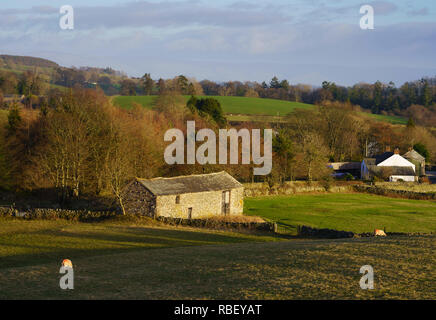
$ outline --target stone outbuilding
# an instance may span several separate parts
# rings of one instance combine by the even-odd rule
[[[131,214],[146,215],[152,217],[166,217],[192,219],[193,218],[201,218],[214,215],[235,215],[243,213],[243,199],[244,189],[243,185],[226,172],[222,171],[217,173],[163,178],[143,179],[137,178],[125,187],[123,198],[124,206],[127,214]]]
[[[424,176],[426,175],[425,168],[425,158],[420,154],[412,148],[409,148],[408,152],[403,155],[403,157],[415,165],[416,169],[416,174],[419,176]]]

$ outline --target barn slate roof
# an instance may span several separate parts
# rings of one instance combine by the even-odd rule
[[[398,176],[396,175],[405,176],[415,176],[415,172],[412,167],[402,166],[384,166],[370,165],[369,164],[368,169],[370,173],[375,175],[380,174],[385,170],[388,172],[390,176]]]
[[[394,155],[394,152],[383,152],[385,153],[375,156],[376,162],[376,164],[378,164],[386,160]]]
[[[367,165],[377,165],[394,155],[394,152],[384,152],[384,153],[371,158],[365,158],[364,160]]]
[[[411,160],[423,161],[426,159],[423,156],[413,149],[403,155],[404,158]]]
[[[209,191],[218,191],[234,189],[243,187],[244,186],[226,172],[222,171],[217,173],[194,175],[173,177],[167,178],[162,177],[150,179],[143,179],[137,178],[138,181],[153,194],[156,196],[163,195],[171,195],[189,193],[193,193]]]

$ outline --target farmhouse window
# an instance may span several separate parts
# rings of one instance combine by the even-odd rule
[[[176,196],[175,202],[176,204],[180,204],[180,196],[178,196],[180,195]]]
[[[192,219],[192,212],[193,208],[188,208],[188,219]]]

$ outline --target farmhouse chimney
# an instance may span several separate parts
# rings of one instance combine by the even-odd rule
[[[411,147],[410,145],[408,148],[408,151],[412,151],[413,149],[412,145]]]
[[[395,147],[394,154],[400,154],[400,150],[398,147],[396,149]]]
[[[390,146],[388,146],[390,145],[386,146],[386,152],[390,152],[391,150]]]

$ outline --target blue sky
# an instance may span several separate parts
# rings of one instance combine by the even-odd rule
[[[217,81],[236,80],[267,80],[276,75],[281,79],[286,78],[292,83],[307,83],[319,86],[324,79],[348,86],[357,82],[394,81],[398,86],[406,81],[436,75],[436,1],[427,0],[367,1],[284,0],[264,1],[228,0],[213,1],[189,0],[144,1],[122,0],[34,0],[8,1],[0,0],[0,53],[37,56],[53,60],[64,66],[109,66],[126,72],[132,76],[140,76],[145,73],[151,73],[153,78],[167,78],[182,74],[201,80],[208,79]],[[66,3],[74,7],[75,30],[60,30],[59,25],[59,8]],[[359,8],[364,4],[373,5],[375,13],[375,30],[361,30],[359,26],[360,15]]]

